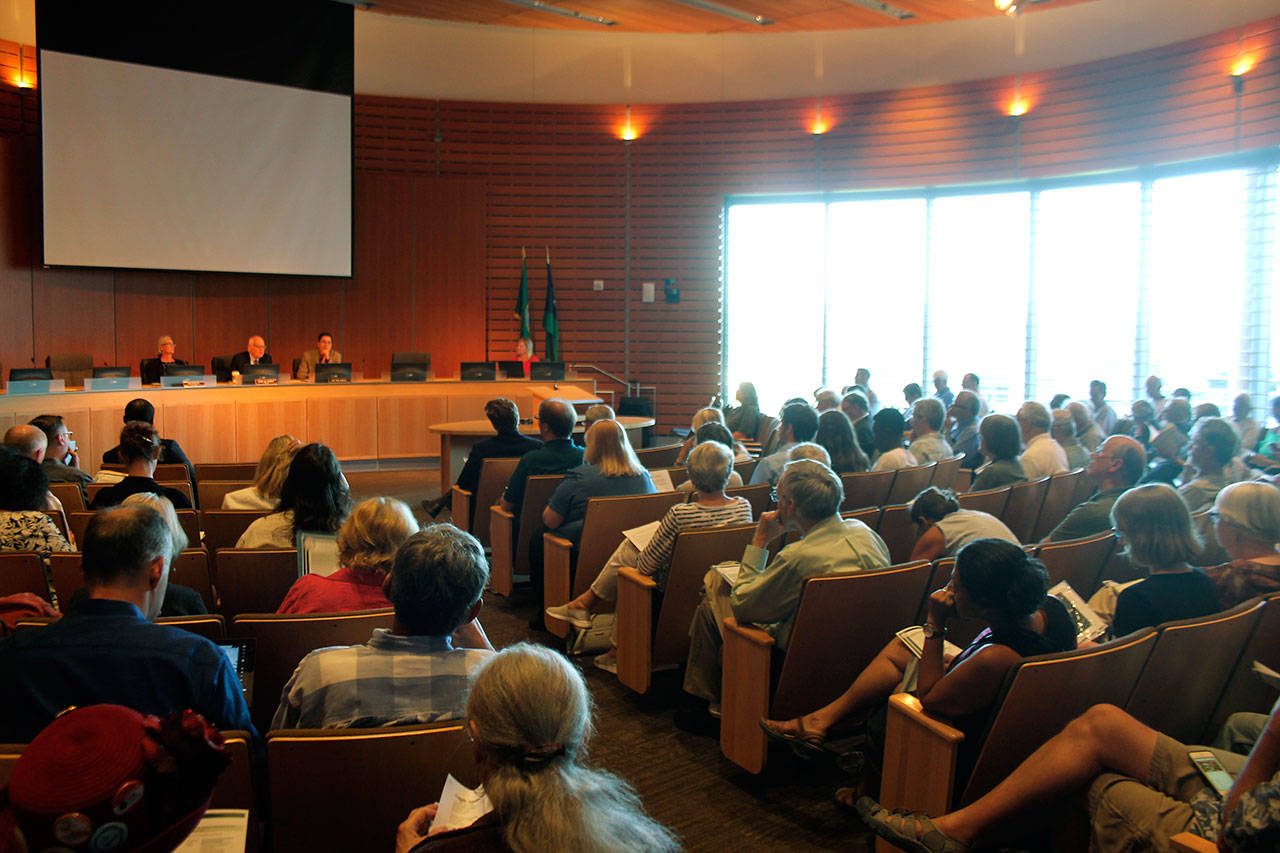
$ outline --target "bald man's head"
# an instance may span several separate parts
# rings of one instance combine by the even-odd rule
[[[1091,455],[1088,472],[1098,484],[1107,483],[1107,488],[1134,486],[1146,471],[1147,455],[1141,444],[1131,437],[1114,435],[1107,438]]]
[[[39,462],[43,461],[47,445],[47,437],[41,429],[31,425],[24,424],[11,427],[6,431],[3,441],[5,447],[19,454]]]
[[[542,428],[555,438],[567,438],[572,434],[576,421],[576,413],[571,404],[562,399],[553,398],[545,400],[540,404],[538,417]]]

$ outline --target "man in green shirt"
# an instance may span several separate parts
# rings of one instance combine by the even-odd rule
[[[1120,495],[1135,485],[1146,469],[1146,453],[1136,440],[1123,436],[1109,436],[1091,455],[1086,474],[1097,484],[1098,490],[1091,499],[1077,506],[1048,534],[1046,541],[1061,541],[1085,538],[1111,529],[1110,510]]]

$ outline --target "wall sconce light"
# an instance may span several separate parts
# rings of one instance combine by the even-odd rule
[[[1230,74],[1232,78],[1234,92],[1238,95],[1242,94],[1244,90],[1245,75],[1254,67],[1254,61],[1253,57],[1246,55],[1240,55],[1232,65]]]
[[[821,96],[817,96],[816,103],[815,116],[813,121],[810,126],[810,133],[815,136],[825,134],[830,128],[830,123],[823,118]]]
[[[626,144],[638,138],[639,132],[632,123],[631,108],[629,104],[626,107],[625,121],[619,132],[619,136]]]

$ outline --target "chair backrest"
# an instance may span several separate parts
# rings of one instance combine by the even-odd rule
[[[399,364],[420,364],[425,363],[429,369],[431,362],[431,357],[429,353],[418,351],[393,351],[391,359],[392,365]]]
[[[490,516],[489,507],[498,502],[502,495],[507,483],[519,462],[519,457],[513,458],[487,458],[483,460],[477,487],[472,499],[472,518],[467,520],[470,532],[486,547],[490,544]]]
[[[762,456],[767,455],[767,451],[772,450],[769,445],[774,437],[777,429],[780,423],[780,419],[776,417],[761,414],[758,421],[757,433],[754,437],[755,442],[762,446]]]
[[[524,575],[529,573],[530,559],[530,544],[535,532],[540,530],[542,525],[542,513],[555,489],[563,479],[564,474],[557,475],[537,475],[527,478],[518,526],[516,532],[516,544],[513,570],[514,574]]]
[[[170,582],[193,588],[201,597],[207,610],[212,614],[218,611],[218,600],[213,586],[209,552],[201,546],[183,550],[172,563],[170,573]]]
[[[46,367],[50,368],[53,379],[63,379],[66,385],[76,387],[84,385],[84,379],[92,377],[93,359],[92,355],[84,353],[55,353],[46,356]]]
[[[356,645],[368,642],[375,628],[390,628],[394,619],[394,612],[390,608],[342,613],[279,614],[271,613],[251,613],[235,615],[231,624],[231,636],[255,639],[254,700],[252,714],[261,731],[266,731],[279,702],[282,689],[292,675],[302,658],[312,651],[323,647]]]
[[[279,607],[288,591],[298,576],[297,553],[295,549],[258,549],[254,550],[220,549],[215,554],[217,586],[222,612],[228,616],[246,613],[272,613]]]
[[[1261,616],[1227,684],[1211,719],[1197,743],[1209,743],[1218,732],[1230,714],[1243,711],[1267,714],[1275,699],[1275,689],[1259,678],[1253,670],[1253,662],[1257,661],[1280,672],[1280,592],[1267,597]]]
[[[943,489],[952,489],[956,476],[965,457],[962,454],[938,461],[932,477],[931,484]]]
[[[194,467],[197,481],[202,481],[206,479],[232,481],[252,481],[256,473],[257,463],[253,462],[245,462],[243,463],[195,463]]]
[[[888,548],[891,560],[895,564],[908,562],[917,540],[917,529],[911,518],[907,504],[898,504],[884,507],[877,526],[877,532]]]
[[[468,786],[479,782],[473,751],[463,723],[452,723],[380,729],[316,730],[281,730],[268,733],[266,743],[274,848],[277,853],[309,853],[316,850],[368,850],[372,839],[393,839],[398,825],[413,808],[438,800],[446,777],[451,774]],[[338,780],[342,789],[342,808],[318,808],[333,799]]]
[[[96,511],[87,510],[85,511],[67,511],[67,520],[70,531],[75,538],[78,547],[83,547],[84,536],[90,522],[96,514]]]
[[[678,457],[682,444],[678,443],[656,447],[636,449],[636,454],[643,466],[648,469],[664,468],[674,466]]]
[[[239,809],[254,810],[253,770],[250,734],[242,730],[225,730],[220,732],[223,738],[223,744],[230,758],[230,763],[219,778],[212,795],[211,809]]]
[[[1051,586],[1065,580],[1086,601],[1099,587],[1102,572],[1116,543],[1114,532],[1107,531],[1088,538],[1043,544],[1034,555],[1043,562],[1049,573]]]
[[[966,784],[962,781],[957,787],[964,792],[957,805],[970,803],[1007,777],[1014,768],[1037,748],[1094,705],[1106,702],[1123,708],[1156,643],[1157,631],[1148,628],[1103,645],[1024,659],[1006,677],[1005,686],[978,750],[976,762]]]
[[[61,503],[65,511],[70,512],[87,510],[87,505],[84,499],[84,494],[79,483],[71,482],[51,482],[48,489]]]
[[[239,538],[253,521],[266,515],[270,511],[201,509],[200,514],[200,526],[204,533],[204,543],[212,554],[221,549],[234,547]]]
[[[973,473],[972,469],[960,468],[953,479],[952,489],[958,494],[968,491],[973,479]]]
[[[887,504],[905,503],[916,497],[918,493],[930,484],[937,462],[931,462],[926,464],[913,467],[896,469],[894,481],[885,500]]]
[[[176,513],[179,523],[187,536],[189,547],[197,547],[202,544],[201,531],[198,514],[196,510],[177,510]]]
[[[884,505],[897,472],[892,470],[850,473],[841,475],[844,496],[841,506],[841,512],[868,507],[879,507]]]
[[[210,373],[215,376],[216,381],[221,382],[230,382],[232,378],[231,373],[231,365],[234,358],[234,354],[212,356],[210,364]]]
[[[197,487],[197,493],[200,508],[217,509],[221,507],[224,496],[228,493],[249,487],[253,485],[253,480],[221,480],[200,478]]]
[[[734,463],[733,468],[740,476],[744,484],[749,483],[759,460],[754,458],[746,461]]]
[[[52,521],[64,538],[68,538],[68,526],[69,522],[64,516],[64,514],[56,511],[44,510],[44,514]]]
[[[1004,486],[988,490],[972,492],[965,492],[957,494],[957,500],[961,508],[985,512],[998,518],[1002,516],[1011,491],[1011,487]]]
[[[1097,485],[1091,476],[1089,476],[1086,469],[1076,481],[1076,490],[1072,505],[1078,505],[1091,497],[1097,487]]]
[[[1181,742],[1190,743],[1200,737],[1213,714],[1242,653],[1264,609],[1263,603],[1255,598],[1221,614],[1160,624],[1157,645],[1124,709],[1137,719]]]
[[[785,720],[829,703],[842,693],[902,627],[912,622],[932,572],[932,565],[926,561],[916,561],[879,570],[820,575],[807,580],[799,602],[794,625],[772,702],[770,717]]]
[[[877,506],[872,506],[852,510],[840,512],[841,517],[845,519],[856,519],[861,521],[873,530],[877,529],[882,511],[881,507]]]
[[[1020,542],[1032,542],[1032,534],[1048,489],[1050,477],[1046,476],[1036,480],[1013,485],[1003,512],[1000,518],[1018,538]]]
[[[726,495],[730,497],[743,497],[751,504],[753,516],[758,520],[762,513],[769,510],[771,503],[771,491],[773,487],[766,482],[754,485],[745,485],[741,487],[726,489]]]
[[[81,566],[81,552],[52,553],[49,557],[50,574],[53,588],[57,596],[60,608],[65,611],[75,592],[84,585],[84,581]]]
[[[653,494],[590,498],[587,502],[572,589],[574,597],[583,594],[622,540],[622,531],[661,519],[672,505],[685,502],[687,495],[679,491]]]
[[[187,497],[192,506],[196,506],[191,483],[185,479],[185,468],[184,471],[184,479],[178,480],[162,480],[157,477],[156,482],[180,492]],[[99,492],[114,484],[108,483],[89,483],[84,486],[87,502],[92,503]],[[175,466],[181,468],[183,466]]]
[[[190,473],[185,465],[178,463],[157,464],[153,477],[156,481],[175,488],[181,489],[180,483],[191,483]]]
[[[154,621],[158,624],[168,625],[186,630],[204,637],[213,642],[218,642],[226,637],[226,628],[224,618],[219,614],[202,614],[200,615],[159,617]]]
[[[51,600],[49,588],[45,577],[43,564],[39,555],[33,552],[0,552],[0,597],[22,593],[32,593],[47,601]]]
[[[1030,539],[1025,541],[1039,542],[1055,528],[1076,505],[1074,502],[1079,481],[1083,474],[1081,468],[1072,471],[1055,474],[1051,476],[1048,488]]]
[[[734,526],[683,532],[677,535],[658,613],[654,623],[652,662],[656,664],[681,664],[686,660],[689,647],[689,627],[702,592],[704,576],[712,564],[741,558],[754,533],[755,525]]]

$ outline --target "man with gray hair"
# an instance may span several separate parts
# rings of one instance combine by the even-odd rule
[[[1123,493],[1137,484],[1146,470],[1147,454],[1139,442],[1127,436],[1110,436],[1091,454],[1086,474],[1097,486],[1098,490],[1089,500],[1074,508],[1046,537],[1046,541],[1063,541],[1088,537],[1112,529],[1110,513],[1113,505]]]
[[[1076,437],[1076,421],[1071,412],[1065,409],[1054,409],[1051,414],[1052,420],[1050,435],[1063,449],[1066,455],[1069,470],[1082,469],[1088,467],[1090,456],[1090,450],[1084,447]]]
[[[1092,419],[1088,408],[1080,401],[1071,401],[1064,407],[1074,420],[1076,438],[1084,448],[1090,452],[1098,447],[1106,436]]]
[[[961,467],[973,469],[982,464],[982,459],[980,454],[979,425],[982,409],[982,400],[975,391],[966,389],[958,393],[952,405],[948,410],[947,431],[948,442],[955,453],[963,456]]]
[[[939,432],[943,425],[944,417],[944,404],[936,397],[918,399],[912,407],[911,426],[913,439],[908,449],[921,465],[948,459],[953,456],[952,448]]]
[[[949,389],[948,384],[949,378],[946,370],[938,369],[932,375],[932,379],[935,389],[934,397],[942,402],[944,410],[950,407],[954,400],[954,393]]]
[[[19,632],[0,642],[0,683],[5,685],[5,699],[0,704],[0,742],[25,743],[68,707],[105,703],[124,705],[145,714],[165,715],[191,708],[220,728],[254,731],[238,678],[224,653],[200,635],[179,628],[151,623],[160,611],[168,581],[172,541],[167,524],[157,511],[145,506],[128,506],[97,513],[84,534],[82,564],[88,595],[51,626]]]
[[[712,714],[718,712],[721,678],[722,623],[725,617],[734,616],[742,623],[754,623],[774,637],[778,650],[786,649],[801,592],[807,578],[835,572],[884,568],[890,564],[889,552],[883,540],[861,521],[840,518],[839,509],[844,496],[840,478],[830,468],[809,459],[788,462],[776,487],[777,509],[762,514],[750,545],[746,546],[736,578],[731,584],[713,569],[706,575],[703,598],[692,620],[690,649],[683,690],[709,702]],[[769,560],[768,546],[787,530],[797,530],[802,536]]]
[[[1028,401],[1019,408],[1016,417],[1025,450],[1019,458],[1027,480],[1033,480],[1069,470],[1065,450],[1048,434],[1052,422],[1048,409],[1038,402]]]
[[[457,719],[463,715],[469,676],[493,651],[477,619],[488,570],[482,546],[473,536],[447,523],[425,527],[402,544],[382,585],[396,612],[391,629],[377,628],[366,645],[318,649],[304,657],[284,689],[271,728],[338,728],[401,725]]]

